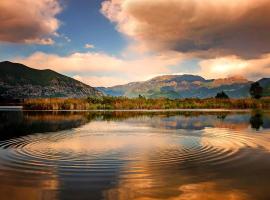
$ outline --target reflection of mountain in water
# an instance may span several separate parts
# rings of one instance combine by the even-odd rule
[[[0,140],[3,140],[35,133],[55,132],[57,131],[66,130],[80,126],[87,123],[87,117],[81,114],[74,113],[70,112],[0,112],[0,118],[1,122],[0,127],[1,136]]]
[[[193,116],[188,117],[182,116],[176,116],[165,119],[161,121],[161,125],[162,123],[166,128],[175,129],[199,130],[201,130],[207,127],[214,127],[227,128],[225,127],[232,128],[244,128],[248,127],[248,122],[249,116],[248,114],[244,115],[237,114],[233,114],[222,120],[217,117],[214,115],[209,114],[207,115],[202,115],[193,117]]]
[[[163,115],[163,117],[157,116],[151,116],[152,120],[150,121],[146,121],[142,118],[136,118],[128,119],[129,123],[137,123],[138,125],[143,123],[147,124],[152,127],[158,128],[173,129],[198,130],[202,130],[209,127],[216,128],[225,128],[235,130],[243,130],[249,128],[250,125],[254,129],[261,127],[265,129],[270,127],[270,115],[265,113],[265,114],[236,113],[198,113],[174,113],[174,115]]]
[[[0,123],[1,140],[4,140],[16,137],[37,133],[55,132],[75,128],[83,125],[93,120],[110,121],[128,121],[126,122],[140,125],[145,124],[152,127],[170,129],[201,130],[208,127],[213,127],[235,129],[245,129],[250,126],[254,129],[258,130],[260,127],[265,128],[270,128],[270,115],[266,113],[262,114],[239,113],[217,112],[119,112],[43,112],[13,112],[1,111],[0,114],[1,125]],[[149,118],[152,119],[148,121],[144,118]]]

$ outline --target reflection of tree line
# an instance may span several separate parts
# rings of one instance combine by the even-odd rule
[[[87,123],[87,118],[83,117],[83,115],[75,113],[61,112],[22,112],[0,112],[0,118],[1,122],[0,127],[0,140],[4,140],[17,137],[31,134],[36,133],[55,132],[57,131],[66,130],[80,126]]]
[[[219,121],[223,124],[235,124],[234,121],[225,121],[228,115],[235,114],[238,113],[218,112],[190,112],[186,111],[164,112],[144,112],[140,111],[128,112],[118,112],[113,112],[0,112],[0,121],[1,119],[0,129],[1,135],[0,140],[8,139],[14,137],[36,133],[53,132],[79,127],[94,120],[107,121],[123,121],[129,119],[134,119],[132,120],[140,119],[141,123],[149,123],[147,120],[141,119],[145,117],[151,120],[151,118],[158,117],[166,123],[166,121],[171,120],[177,122],[179,121],[178,125],[183,124],[180,120],[187,119],[184,121],[189,121],[192,129],[194,121],[202,123],[202,128],[204,123],[212,123],[213,118],[210,116],[216,116]],[[253,129],[259,130],[262,127],[268,128],[268,122],[264,123],[266,116],[259,112],[254,112],[251,116],[249,122],[245,121],[243,123],[249,123]],[[204,122],[199,120],[208,120],[208,122]],[[209,116],[202,119],[203,116]],[[197,117],[199,121],[195,121]],[[177,116],[181,117],[183,118],[177,118]]]
[[[249,122],[250,122],[251,127],[254,129],[259,130],[264,124],[263,115],[260,113],[256,113],[252,115]]]
[[[251,115],[249,122],[251,127],[252,128],[256,130],[258,130],[264,126],[264,117],[262,112],[258,111],[257,112],[253,112]],[[229,113],[224,113],[226,114],[221,114],[217,115],[217,118],[221,120],[225,120],[228,114]]]

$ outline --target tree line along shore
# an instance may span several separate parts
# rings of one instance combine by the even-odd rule
[[[198,98],[182,99],[170,99],[164,98],[152,99],[148,99],[141,96],[137,98],[115,97],[104,96],[102,97],[91,97],[78,99],[74,98],[54,98],[32,99],[27,99],[21,104],[25,110],[132,110],[143,109],[147,110],[156,109],[270,109],[270,98],[263,98],[259,99],[251,98],[240,99],[218,98],[196,99]]]
[[[105,96],[91,97],[85,98],[49,98],[27,99],[22,103],[24,109],[27,110],[140,110],[163,109],[270,109],[270,97],[263,97],[263,89],[258,82],[254,82],[256,83],[252,83],[249,90],[251,98],[237,99],[230,99],[228,95],[223,91],[219,92],[214,98],[199,99],[199,98],[172,99],[166,98],[146,98],[140,95],[136,98],[119,97]]]

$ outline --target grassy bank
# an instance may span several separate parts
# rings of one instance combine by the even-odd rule
[[[131,99],[123,97],[106,97],[94,98],[90,97],[85,99],[61,99],[57,98],[49,99],[29,99],[24,101],[23,106],[25,110],[115,110],[121,110],[125,109],[129,110],[142,109],[204,109],[270,109],[270,98],[266,98],[258,100],[249,98],[245,99],[217,99],[213,98],[203,99],[178,99],[174,100],[168,99],[155,99],[137,98]]]

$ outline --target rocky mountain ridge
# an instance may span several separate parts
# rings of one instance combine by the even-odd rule
[[[230,97],[235,98],[240,98],[249,97],[249,90],[250,84],[254,81],[251,81],[241,76],[234,76],[225,78],[213,79],[206,79],[200,76],[186,74],[182,75],[167,75],[155,77],[149,80],[141,82],[135,82],[123,85],[119,85],[111,87],[105,88],[96,88],[108,95],[114,96],[118,96],[137,97],[138,95],[142,95],[149,98],[157,98],[161,97],[172,98],[205,98],[214,97],[218,92],[225,91]],[[265,78],[258,81],[265,87],[265,96],[270,96],[270,78]]]

